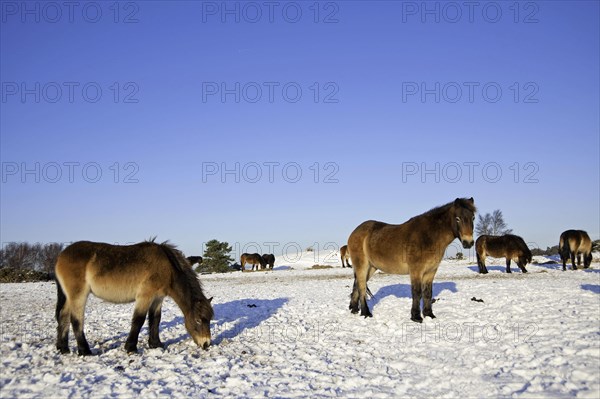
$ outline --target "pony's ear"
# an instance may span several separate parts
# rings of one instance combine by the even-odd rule
[[[208,299],[209,303],[212,303],[213,297],[211,297]]]
[[[454,205],[458,206],[460,203],[460,198],[456,198],[454,202]]]
[[[469,200],[473,205],[474,201],[473,197],[472,196]]]

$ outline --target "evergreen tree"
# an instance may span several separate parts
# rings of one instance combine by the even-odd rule
[[[203,257],[203,263],[196,268],[196,272],[219,272],[219,273],[232,271],[229,266],[233,259],[230,255],[232,248],[227,242],[219,242],[216,238],[206,243],[206,248]]]

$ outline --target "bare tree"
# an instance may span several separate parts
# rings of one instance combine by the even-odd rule
[[[49,243],[44,246],[41,250],[40,256],[39,258],[41,271],[49,273],[53,272],[58,256],[63,249],[63,244],[57,243]]]
[[[482,216],[481,213],[478,217],[478,221],[475,229],[477,236],[486,235],[492,235],[496,236],[508,234],[512,233],[512,229],[508,229],[506,224],[504,220],[502,212],[499,210],[494,210],[492,214],[488,213]]]
[[[21,243],[11,242],[5,246],[2,252],[2,266],[15,269],[34,269],[36,264],[36,253],[33,247],[27,243]]]
[[[36,270],[50,273],[53,271],[58,255],[63,250],[63,245],[58,243],[42,244],[39,243],[31,244],[24,242],[19,243],[13,242],[8,244],[0,250],[0,267],[4,267],[17,270],[25,269],[28,270]]]

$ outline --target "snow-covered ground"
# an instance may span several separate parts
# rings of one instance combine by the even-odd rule
[[[148,349],[146,326],[140,335],[139,354],[129,355],[122,349],[131,323],[132,305],[113,305],[91,297],[86,312],[86,334],[95,356],[77,357],[72,333],[69,342],[74,353],[60,356],[55,349],[55,288],[54,283],[0,284],[1,322],[0,362],[0,394],[1,398],[24,397],[205,397],[427,397],[600,397],[600,263],[594,262],[591,269],[563,272],[559,264],[527,265],[528,274],[522,274],[515,265],[512,275],[504,273],[504,260],[488,260],[489,275],[479,275],[474,263],[443,261],[434,282],[435,318],[418,325],[410,321],[410,288],[408,276],[376,274],[368,284],[375,297],[369,301],[374,317],[370,320],[349,313],[348,306],[352,280],[351,269],[342,269],[336,256],[318,259],[309,252],[290,265],[278,260],[274,271],[201,276],[206,294],[214,297],[213,344],[207,352],[196,347],[185,331],[181,312],[171,299],[164,302],[161,335],[167,349]],[[310,270],[315,263],[336,265],[333,269]],[[535,257],[540,264],[548,259]]]

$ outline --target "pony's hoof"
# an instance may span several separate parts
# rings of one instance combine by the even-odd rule
[[[137,345],[130,345],[126,344],[125,347],[126,352],[129,354],[134,353],[134,354],[138,353]]]
[[[351,313],[354,314],[356,314],[360,311],[357,309],[351,309]]]
[[[78,355],[81,356],[88,356],[92,355],[92,354],[91,350],[87,349],[88,350],[78,350]]]
[[[57,348],[61,354],[69,354],[70,352],[69,348],[67,347],[57,347]]]
[[[369,313],[361,313],[361,317],[362,315],[365,319],[369,317],[371,317],[372,319],[373,316],[371,312],[367,312]]]
[[[159,341],[160,342],[157,342],[149,343],[149,348],[154,349],[158,348],[163,349],[165,348],[165,344]]]
[[[414,316],[410,318],[412,319],[411,320],[418,323],[422,323],[423,322],[423,318],[420,316],[416,317]]]

